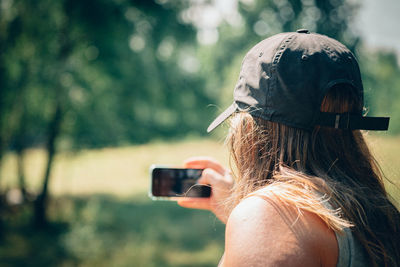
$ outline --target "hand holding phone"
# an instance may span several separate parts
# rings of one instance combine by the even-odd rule
[[[194,157],[185,161],[184,167],[189,168],[194,168],[203,169],[202,175],[198,182],[200,184],[206,184],[211,186],[212,190],[211,196],[208,198],[178,198],[178,204],[183,207],[198,209],[204,209],[212,211],[223,223],[226,223],[232,208],[230,204],[230,197],[232,196],[233,180],[229,170],[213,159],[208,157]]]

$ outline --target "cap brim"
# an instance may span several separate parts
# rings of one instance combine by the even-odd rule
[[[207,129],[207,131],[208,133],[215,129],[217,127],[229,117],[237,110],[237,106],[236,103],[234,103],[231,105],[223,112],[211,123]]]

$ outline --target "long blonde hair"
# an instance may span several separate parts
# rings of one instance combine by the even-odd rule
[[[380,169],[370,152],[360,131],[356,130],[345,130],[322,127],[316,127],[312,132],[257,118],[246,112],[239,112],[232,117],[230,132],[227,139],[235,167],[235,184],[233,195],[235,203],[261,189],[266,193],[271,193],[280,200],[296,207],[299,211],[306,210],[317,215],[333,230],[339,232],[346,227],[351,227],[352,232],[359,241],[373,266],[399,266],[400,258],[400,213],[390,201],[385,190]],[[328,92],[321,105],[321,111],[341,113],[346,112],[355,112],[360,109],[362,101],[352,88],[346,85],[337,85]],[[329,205],[324,204],[328,201]]]

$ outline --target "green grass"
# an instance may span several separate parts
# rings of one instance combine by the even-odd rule
[[[149,181],[148,167],[154,163],[177,166],[181,165],[184,159],[197,155],[209,155],[228,165],[227,151],[222,143],[209,140],[197,140],[171,143],[154,143],[149,145],[81,151],[77,153],[65,152],[58,155],[55,161],[50,188],[52,199],[49,209],[49,213],[52,224],[46,229],[39,231],[32,228],[30,224],[32,209],[28,206],[15,206],[3,215],[5,234],[0,240],[0,258],[1,266],[160,266],[215,266],[223,252],[224,238],[224,226],[210,212],[180,208],[175,202],[151,201],[147,196]],[[400,159],[397,154],[400,149],[400,137],[386,137],[378,136],[368,136],[368,141],[374,154],[380,163],[387,177],[399,185],[400,179]],[[29,190],[36,191],[40,186],[46,158],[42,150],[29,150],[25,158],[25,170]],[[1,174],[1,189],[17,187],[16,159],[14,154],[8,154],[5,159]],[[399,189],[388,184],[388,190],[400,201]]]
[[[372,153],[378,162],[385,176],[384,180],[386,188],[389,194],[393,197],[396,202],[398,208],[400,208],[400,159],[399,155],[400,149],[400,137],[387,137],[379,135],[374,136],[368,136],[367,140]]]
[[[87,150],[76,153],[61,153],[56,157],[50,184],[50,191],[54,196],[67,195],[90,195],[94,193],[109,194],[119,197],[131,197],[135,195],[146,194],[149,183],[149,168],[151,164],[159,164],[181,166],[184,160],[189,157],[201,155],[210,155],[226,164],[227,160],[226,150],[221,142],[205,140],[171,143],[158,143],[146,145],[120,148],[109,148],[97,150]],[[37,191],[42,181],[46,157],[43,150],[36,149],[27,151],[25,158],[25,171],[27,178],[28,188]],[[8,154],[5,158],[2,170],[0,184],[2,188],[17,187],[16,158],[14,154]]]
[[[97,150],[86,150],[75,153],[67,152],[59,154],[56,158],[50,184],[50,191],[53,196],[71,195],[78,196],[96,194],[110,194],[119,198],[131,197],[137,195],[146,195],[149,184],[149,166],[154,163],[167,165],[180,166],[186,158],[198,155],[204,155],[211,156],[228,166],[228,158],[227,151],[223,143],[209,140],[197,140],[172,143],[156,143],[147,145],[118,148],[109,148]],[[400,150],[400,137],[385,137],[377,135],[366,137],[373,153],[381,165],[386,176],[395,183],[400,184],[400,158],[398,154]],[[46,157],[43,150],[36,149],[27,151],[25,158],[25,170],[28,188],[37,192],[42,181]],[[17,187],[16,158],[13,153],[6,155],[0,174],[0,188],[8,188]],[[388,184],[388,189],[394,191],[393,187]]]
[[[168,267],[179,266],[183,267],[196,266],[215,266],[223,252],[224,234],[224,225],[206,211],[184,209],[171,202],[155,202],[138,197],[123,200],[108,196],[95,194],[90,197],[59,197],[51,202],[50,210],[52,224],[45,229],[39,231],[32,228],[23,218],[19,220],[8,220],[5,238],[0,245],[0,266],[134,266],[153,267],[163,266]],[[26,211],[20,216],[28,218],[30,212]]]

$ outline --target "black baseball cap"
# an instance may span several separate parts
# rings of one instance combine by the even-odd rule
[[[357,113],[329,113],[320,111],[321,102],[329,89],[338,84],[345,84],[359,96],[363,104],[363,87],[359,67],[356,59],[349,49],[339,42],[327,36],[315,33],[311,33],[305,29],[300,29],[295,32],[283,33],[278,34],[261,41],[248,52],[243,60],[239,79],[234,90],[234,102],[211,123],[206,132],[210,132],[237,111],[246,111],[252,115],[266,120],[280,123],[297,128],[312,130],[316,125],[341,129],[388,130],[389,117],[367,117],[362,115],[362,104]]]

